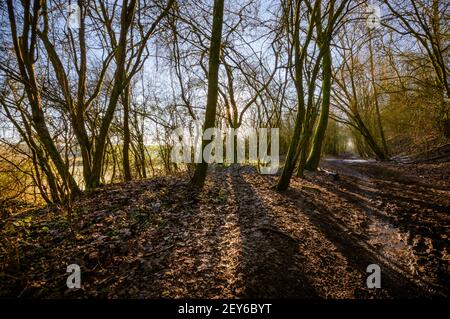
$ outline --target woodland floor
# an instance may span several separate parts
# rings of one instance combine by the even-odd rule
[[[383,298],[448,296],[450,286],[449,255],[450,199],[450,162],[413,164],[383,163],[353,159],[327,159],[322,162],[323,169],[339,173],[339,179],[323,171],[307,174],[305,181],[294,177],[289,191],[278,193],[273,188],[278,176],[259,175],[254,168],[245,166],[214,167],[209,174],[204,192],[198,194],[187,182],[187,177],[170,177],[110,185],[85,195],[74,204],[70,218],[62,213],[66,208],[30,209],[21,215],[5,214],[0,219],[0,297],[81,298],[93,297],[112,298],[242,298],[246,297],[355,298]],[[82,289],[70,290],[66,288],[66,266],[73,263],[80,264],[82,271]],[[381,267],[381,289],[366,289],[366,266],[376,263]]]

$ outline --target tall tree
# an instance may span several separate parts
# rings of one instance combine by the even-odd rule
[[[284,21],[287,35],[291,37],[292,45],[289,49],[289,62],[292,67],[292,53],[295,57],[293,62],[294,70],[293,80],[295,85],[297,102],[298,102],[293,134],[287,153],[283,170],[277,184],[277,190],[287,190],[298,158],[298,146],[301,135],[305,113],[304,91],[303,80],[303,66],[309,44],[313,35],[315,19],[311,19],[309,23],[305,40],[302,47],[300,42],[301,10],[301,0],[289,1],[284,2],[284,9],[286,20]],[[314,8],[314,11],[309,13],[310,17],[315,17],[318,6],[317,2]]]
[[[294,60],[295,77],[294,79],[296,86],[298,105],[297,117],[295,121],[293,136],[289,148],[282,174],[279,179],[277,186],[277,190],[285,190],[289,185],[290,180],[296,165],[298,162],[297,172],[297,176],[302,177],[306,164],[312,132],[316,118],[318,103],[315,94],[317,87],[316,81],[323,62],[324,55],[328,52],[331,39],[334,32],[339,28],[348,8],[349,1],[341,1],[336,7],[336,1],[330,0],[324,5],[326,9],[322,11],[322,1],[315,1],[314,4],[307,0],[301,1],[297,0],[293,11],[295,13],[292,25],[293,43],[295,59]],[[306,30],[305,40],[302,47],[299,41],[301,26],[300,17],[296,17],[301,12],[300,8],[302,1],[306,7],[308,26]],[[309,45],[311,41],[313,46],[319,48],[318,53],[309,57],[307,77],[303,78],[303,69],[305,69],[305,58],[310,55],[310,50]],[[325,119],[322,119],[321,130],[326,124]],[[323,116],[328,115],[326,107]],[[322,93],[326,95],[328,93],[323,91],[324,87],[322,87]],[[306,91],[304,88],[304,80],[306,84]],[[329,89],[326,82],[325,89]],[[315,30],[316,40],[313,36]],[[325,30],[321,30],[325,24]]]
[[[35,73],[35,67],[37,47],[38,23],[41,11],[43,7],[41,0],[35,0],[32,5],[30,0],[22,2],[23,8],[23,20],[22,33],[19,37],[16,21],[14,4],[12,0],[8,0],[7,4],[11,33],[16,57],[20,73],[32,112],[32,120],[34,128],[39,136],[39,140],[42,144],[54,163],[61,179],[66,185],[70,193],[75,195],[81,191],[77,184],[67,165],[62,158],[48,129],[41,103],[41,90],[38,84]]]
[[[223,18],[224,4],[224,0],[214,0],[213,19],[209,57],[208,80],[208,88],[206,108],[203,130],[215,127],[216,111],[217,107],[218,93],[219,72],[220,62],[221,42]],[[208,142],[202,138],[202,147],[201,149],[202,161],[196,165],[196,168],[191,182],[198,187],[203,187],[205,180],[208,166],[203,157],[203,151]]]
[[[321,111],[319,120],[312,142],[312,147],[309,156],[305,165],[305,168],[309,170],[316,170],[318,167],[321,155],[322,145],[328,123],[330,102],[331,87],[332,77],[332,63],[331,52],[329,43],[325,44],[322,68],[322,96]]]
[[[411,36],[416,39],[425,52],[435,72],[435,80],[442,93],[440,112],[441,114],[440,125],[444,134],[450,138],[450,97],[449,66],[448,59],[450,47],[448,43],[448,36],[449,26],[448,22],[449,2],[445,0],[433,0],[429,1],[421,0],[383,0],[383,2],[388,8],[392,17],[387,16],[385,26],[402,35]]]

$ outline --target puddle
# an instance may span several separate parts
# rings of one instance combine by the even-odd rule
[[[369,237],[368,243],[374,247],[381,255],[389,260],[394,262],[394,264],[401,266],[413,273],[416,257],[413,252],[413,247],[407,244],[408,238],[408,234],[399,231],[399,229],[394,227],[388,223],[375,218],[371,217],[367,233]]]
[[[356,158],[354,159],[343,159],[342,162],[347,163],[365,163],[374,162],[374,160],[372,159],[368,159],[370,160],[364,159]]]
[[[328,161],[346,163],[366,163],[375,162],[375,160],[373,159],[352,158],[351,158],[326,158],[323,160]]]

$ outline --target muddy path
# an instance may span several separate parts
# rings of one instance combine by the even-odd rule
[[[328,172],[337,172],[338,177],[322,171],[308,172],[305,179],[293,178],[289,190],[277,193],[274,189],[278,176],[259,175],[255,168],[245,166],[211,167],[203,192],[198,192],[190,186],[187,177],[162,178],[111,185],[83,197],[73,207],[79,219],[72,222],[74,239],[63,222],[57,223],[42,211],[33,215],[43,217],[31,231],[32,235],[12,250],[5,246],[1,251],[0,296],[52,298],[351,298],[407,298],[448,296],[449,280],[449,245],[450,164],[398,164],[346,159],[327,159],[320,166]],[[66,265],[78,263],[83,271],[82,289],[70,290],[65,287]],[[381,289],[369,289],[366,284],[367,268],[372,263],[381,267]],[[20,251],[19,263],[2,251]],[[10,231],[7,238],[12,239]]]
[[[405,164],[369,161],[358,159],[325,159],[322,164],[324,168],[339,174],[339,178],[331,183],[319,176],[312,179],[340,196],[340,200],[351,205],[350,211],[356,211],[360,220],[356,228],[362,235],[363,239],[383,260],[389,271],[393,270],[420,286],[439,295],[448,295],[449,282],[449,262],[450,204],[450,163]],[[338,209],[332,214],[340,214]]]
[[[402,298],[448,296],[448,211],[450,196],[445,184],[440,185],[400,170],[397,166],[362,161],[351,163],[340,160],[327,160],[322,167],[339,172],[339,180],[323,172],[309,173],[306,179],[293,178],[290,189],[280,193],[272,189],[278,177],[257,174],[254,168],[234,166],[226,168],[218,167],[212,170],[208,180],[210,195],[217,199],[219,207],[198,208],[194,223],[185,228],[187,242],[168,258],[166,267],[173,270],[170,277],[165,277],[152,285],[163,286],[169,297],[250,298]],[[382,273],[382,289],[368,289],[366,285],[367,267],[370,263],[379,265]],[[433,186],[426,191],[423,183],[429,183]],[[180,260],[190,266],[184,267]]]

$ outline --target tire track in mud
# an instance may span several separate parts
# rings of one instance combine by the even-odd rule
[[[370,177],[347,165],[340,171],[341,177],[339,181],[332,181],[324,174],[316,173],[304,180],[293,178],[290,189],[281,193],[274,191],[271,187],[276,181],[276,177],[260,175],[252,168],[235,166],[214,169],[208,177],[217,185],[223,184],[223,191],[226,201],[214,214],[203,214],[199,224],[189,227],[189,238],[195,239],[196,244],[189,243],[186,247],[197,247],[196,256],[209,260],[205,267],[195,263],[188,270],[176,266],[181,255],[173,259],[175,271],[173,278],[176,282],[183,282],[185,278],[191,277],[190,283],[195,284],[177,296],[204,296],[206,292],[208,297],[261,298],[396,298],[429,297],[446,294],[441,286],[432,281],[427,281],[414,271],[412,264],[417,262],[415,251],[409,241],[409,234],[397,227],[395,216],[384,211],[385,205],[382,197],[371,195],[379,187]],[[374,263],[381,267],[382,277],[382,289],[370,289],[366,288],[367,266]],[[198,232],[199,227],[210,232]],[[211,234],[217,239],[211,241]],[[192,255],[186,251],[182,255]],[[204,225],[217,225],[211,228]],[[213,250],[209,246],[216,245]]]
[[[424,292],[425,296],[438,295],[447,297],[449,276],[448,267],[448,223],[448,208],[449,192],[441,189],[437,190],[432,187],[426,188],[427,184],[433,185],[433,179],[426,180],[404,173],[395,166],[372,162],[346,163],[341,159],[324,160],[325,167],[339,173],[341,177],[338,183],[333,184],[334,191],[343,199],[354,204],[361,214],[366,214],[367,220],[364,224],[365,232],[367,236],[366,242],[385,258],[388,265],[394,269]],[[440,193],[440,197],[435,196],[436,192]]]

